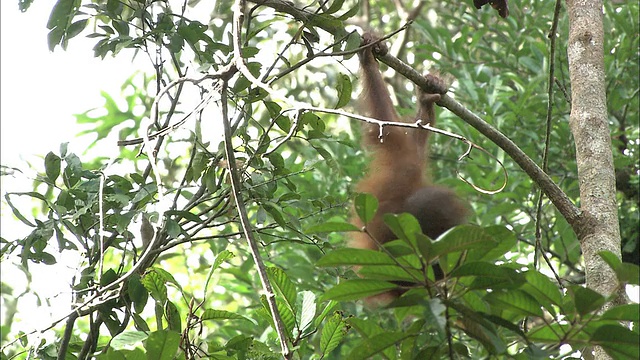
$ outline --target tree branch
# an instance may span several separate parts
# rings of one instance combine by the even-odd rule
[[[258,245],[251,228],[245,205],[242,199],[241,186],[233,146],[231,142],[232,133],[228,115],[227,93],[228,85],[227,80],[236,73],[230,71],[228,77],[223,79],[222,94],[221,101],[225,149],[231,181],[231,186],[240,218],[242,228],[259,275],[279,340],[283,357],[288,360],[292,354],[289,348],[284,324],[277,307],[275,295],[267,274],[267,270],[260,254]],[[244,0],[236,0],[232,8],[234,13],[233,18],[234,63],[242,74],[253,83],[259,82],[246,68],[241,52],[240,37],[244,14]],[[267,86],[260,82],[262,88],[271,93]]]
[[[576,233],[581,232],[581,212],[551,178],[512,141],[498,130],[466,108],[445,93],[437,104],[448,109],[488,138],[502,149],[521,167],[549,198],[559,211],[565,217]],[[408,65],[387,53],[386,55],[377,57],[380,61],[391,67],[427,92],[437,92],[438,87]]]

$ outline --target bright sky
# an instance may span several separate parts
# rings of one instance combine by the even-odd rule
[[[81,129],[75,122],[73,115],[102,105],[101,89],[117,97],[121,84],[136,70],[128,54],[122,54],[116,59],[108,57],[104,60],[94,58],[92,49],[96,39],[86,39],[82,34],[72,40],[66,52],[58,47],[53,54],[48,51],[46,25],[53,1],[35,1],[26,13],[19,12],[17,1],[2,0],[0,4],[0,46],[1,84],[0,129],[0,161],[2,165],[25,169],[25,159],[42,172],[44,155],[51,150],[58,154],[60,143],[69,142],[69,150],[81,156],[92,139],[88,137],[74,137]],[[55,305],[65,304],[69,306],[69,282],[74,270],[60,263],[53,272],[45,266],[33,266],[28,269],[34,274],[32,287],[36,289],[44,303],[39,305],[34,296],[23,297],[20,302],[21,308],[28,307],[30,311],[21,311],[17,320],[22,321],[21,330],[46,327],[52,316],[57,317],[68,310]],[[1,230],[0,235],[10,241],[27,236],[30,229],[14,219],[8,207],[2,204]],[[24,290],[24,275],[9,262],[3,260],[0,264],[2,281],[10,285],[16,295]],[[2,177],[1,194],[11,191],[32,191],[32,174],[28,172],[28,176]],[[15,197],[16,203],[28,216],[32,203],[25,197]],[[108,143],[104,152],[111,152]],[[113,143],[113,152],[119,151]]]
[[[46,24],[53,2],[35,1],[27,13],[20,13],[17,7],[17,1],[1,1],[1,90],[2,97],[1,118],[1,158],[4,165],[18,165],[20,157],[33,161],[32,153],[42,155],[51,150],[57,151],[61,142],[73,140],[78,128],[72,115],[102,105],[100,89],[118,95],[120,84],[135,71],[125,53],[117,59],[107,57],[104,61],[93,57],[92,49],[96,39],[86,39],[81,35],[71,40],[67,52],[58,47],[53,54],[48,51]],[[81,154],[85,149],[74,147],[76,138],[71,150]],[[131,72],[122,71],[127,67],[131,68]]]

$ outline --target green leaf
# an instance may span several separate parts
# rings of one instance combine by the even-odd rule
[[[151,296],[159,303],[164,303],[167,299],[167,289],[164,281],[161,276],[160,277],[156,271],[150,270],[142,277],[141,282],[148,291]]]
[[[571,326],[567,324],[563,324],[553,323],[553,324],[535,329],[532,330],[527,334],[530,341],[548,343],[553,343],[559,341],[564,340],[564,334],[568,334],[571,330]],[[572,336],[574,341],[577,340],[582,340],[585,342],[589,340],[584,332],[579,332]]]
[[[493,326],[480,317],[480,320],[474,312],[473,316],[463,316],[460,322],[464,328],[465,333],[479,341],[490,354],[503,354],[506,350],[506,345],[502,339],[498,335],[494,326]]]
[[[112,20],[112,25],[114,29],[118,32],[120,36],[128,36],[129,34],[129,24],[126,22],[122,20]]]
[[[599,309],[603,306],[606,300],[602,295],[591,289],[578,286],[572,286],[568,288],[568,289],[574,301],[575,306],[579,314],[583,316]]]
[[[356,231],[360,231],[360,229],[354,225],[349,223],[343,222],[330,221],[326,222],[323,222],[312,226],[303,231],[307,234],[313,234],[329,232],[339,232]]]
[[[190,221],[194,222],[198,224],[200,224],[204,221],[198,216],[188,211],[172,210],[170,210],[164,213],[168,216],[177,216]]]
[[[352,17],[357,14],[361,7],[360,5],[360,1],[357,1],[352,8],[351,8],[342,15],[338,17],[338,19],[343,21],[348,19]],[[360,39],[360,35],[356,32],[355,31],[351,33],[350,37],[355,34],[358,36],[358,45],[359,45],[361,41]],[[351,47],[347,45],[347,49],[351,49]],[[349,38],[348,43],[350,40]]]
[[[52,30],[54,27],[66,24],[69,16],[73,16],[73,12],[75,0],[58,0],[52,9],[50,16],[47,23],[47,29]]]
[[[180,342],[180,333],[174,331],[164,330],[152,332],[145,342],[147,353],[147,358],[157,360],[173,360],[177,353]]]
[[[269,157],[269,160],[276,170],[277,172],[277,170],[285,168],[285,164],[284,159],[281,154],[275,152],[270,154],[269,153],[268,159]]]
[[[33,0],[19,0],[18,2],[19,8],[21,12],[26,12],[33,2]]]
[[[134,273],[130,278],[127,284],[127,292],[134,306],[135,313],[141,313],[144,309],[148,300],[149,293],[141,282],[140,276]]]
[[[165,314],[168,326],[168,329],[173,331],[180,332],[182,331],[181,322],[181,318],[180,313],[176,305],[172,301],[167,301],[166,303],[164,312]]]
[[[32,227],[36,227],[36,225],[27,220],[13,204],[10,199],[10,195],[12,195],[12,193],[9,193],[5,194],[5,199],[7,203],[10,207],[14,215],[18,219],[22,222],[28,226]]]
[[[322,322],[329,314],[337,308],[338,308],[340,303],[335,301],[328,301],[325,306],[320,313],[315,319],[314,323],[316,327],[319,327]]]
[[[216,257],[212,266],[212,271],[216,270],[222,263],[235,257],[235,254],[230,251],[226,250],[222,250]]]
[[[623,263],[616,255],[609,251],[602,251],[598,253],[609,266],[613,269],[616,274],[618,280],[621,284],[625,284],[640,285],[640,267],[634,264],[628,263]]]
[[[45,172],[49,180],[53,183],[55,182],[59,175],[61,170],[61,158],[53,153],[54,152],[49,152],[45,157]]]
[[[326,129],[326,125],[322,119],[318,116],[315,114],[311,112],[305,112],[301,117],[301,123],[307,125],[311,126],[312,129],[317,131],[321,133],[325,131]]]
[[[325,267],[329,267],[353,265],[394,265],[397,263],[385,253],[376,250],[348,248],[341,248],[329,252],[315,263],[318,266]]]
[[[413,267],[409,266],[401,267],[397,265],[374,265],[370,266],[364,265],[357,271],[360,276],[367,279],[390,281],[399,281],[415,283],[421,283],[425,282],[424,278],[424,274],[420,271],[418,266]]]
[[[125,331],[115,336],[111,341],[109,345],[111,349],[117,350],[126,349],[136,345],[137,344],[141,344],[144,340],[148,338],[148,334],[142,331]]]
[[[347,318],[347,323],[360,334],[363,340],[359,342],[356,346],[361,346],[366,340],[371,338],[377,335],[387,333],[387,331],[380,326],[376,320],[372,319],[367,319],[367,320],[350,317],[351,318]],[[389,347],[385,349],[381,355],[383,358],[392,359],[396,357],[396,349]]]
[[[321,301],[331,300],[342,301],[350,301],[364,298],[383,293],[398,287],[398,285],[383,281],[363,279],[353,279],[345,281],[326,291],[321,297]]]
[[[170,39],[168,47],[170,51],[174,53],[178,53],[183,49],[184,45],[184,39],[181,35],[177,33],[173,33],[170,37]]]
[[[433,245],[433,256],[441,256],[448,253],[473,250],[467,255],[474,260],[478,260],[484,257],[484,255],[498,245],[494,238],[486,232],[480,227],[472,225],[461,225],[453,228],[441,236]]]
[[[172,274],[164,269],[159,267],[155,267],[150,271],[152,271],[158,274],[165,283],[170,283],[174,285],[179,289],[183,289],[179,282],[174,278]]]
[[[557,307],[561,306],[562,302],[562,295],[558,286],[551,281],[547,276],[535,271],[528,271],[524,274],[526,281],[526,283],[522,285],[521,289],[536,299],[546,310],[555,315]]]
[[[363,360],[368,359],[374,355],[377,354],[409,337],[415,336],[414,334],[407,332],[386,332],[372,336],[365,340],[354,348],[349,354],[346,359],[351,360]]]
[[[176,238],[183,233],[183,229],[182,228],[177,221],[171,218],[170,218],[166,220],[166,226],[167,234],[172,238]]]
[[[542,317],[543,313],[539,303],[533,297],[518,289],[512,289],[505,291],[495,291],[486,295],[485,298],[489,303],[497,307],[496,310],[501,309],[509,310],[525,316],[533,316]]]
[[[621,284],[640,285],[640,268],[637,264],[623,262],[616,271],[617,278]]]
[[[334,108],[337,109],[341,108],[346,105],[351,101],[352,87],[351,81],[350,77],[344,74],[340,74],[338,77],[338,83],[336,88],[338,93],[338,100]]]
[[[81,178],[82,174],[82,164],[80,160],[77,155],[73,154],[69,154],[64,159],[67,165],[64,170],[63,175],[63,179],[65,186],[69,189],[73,188],[78,182]]]
[[[275,203],[266,201],[267,202],[265,202],[261,204],[264,210],[271,215],[271,216],[281,227],[285,228],[287,227],[287,223],[282,213],[283,211],[281,207],[276,204]]]
[[[517,243],[517,238],[514,232],[501,225],[497,225],[493,226],[484,227],[483,230],[486,235],[493,237],[492,247],[487,244],[488,250],[489,251],[477,252],[472,251],[470,255],[482,254],[481,258],[473,256],[474,259],[488,261],[497,260],[506,253],[515,247]],[[487,250],[487,249],[482,246],[483,250]]]
[[[77,250],[77,247],[71,242],[66,239],[63,232],[58,225],[60,223],[54,222],[52,223],[55,232],[56,238],[60,251],[67,249]]]
[[[607,264],[615,271],[622,263],[620,259],[613,253],[609,251],[600,251],[598,253]]]
[[[106,3],[106,9],[110,16],[111,15],[120,15],[122,14],[123,6],[122,2],[121,2],[117,0],[107,0]]]
[[[284,300],[286,305],[292,313],[296,314],[296,305],[297,293],[294,284],[290,280],[286,274],[282,269],[275,267],[270,267],[266,269],[270,281],[275,290],[282,296]]]
[[[100,280],[100,285],[102,286],[106,286],[111,283],[117,280],[118,276],[116,272],[112,269],[108,269],[108,270],[104,272]]]
[[[416,235],[422,233],[420,225],[416,219],[412,215],[405,213],[400,214],[384,214],[383,217],[384,222],[398,238],[405,241],[413,247],[416,243]]]
[[[354,200],[354,206],[356,213],[361,221],[365,224],[368,224],[373,218],[378,208],[378,201],[373,195],[369,194],[357,194]]]
[[[85,28],[88,22],[88,19],[84,19],[75,22],[71,24],[67,30],[66,40],[70,39],[76,36],[82,32]]]
[[[379,325],[375,319],[366,319],[360,318],[350,317],[346,319],[347,323],[361,335],[365,338],[369,338],[373,336],[384,332],[385,330]]]
[[[66,34],[68,40],[69,29],[72,25],[72,21],[78,12],[78,9],[81,4],[81,0],[58,0],[52,10],[47,23],[47,27],[50,31],[48,35],[48,42],[49,50],[51,51],[55,50],[55,46],[62,43],[64,49],[67,46],[62,42]],[[77,31],[77,28],[83,24],[78,24],[73,32]]]
[[[525,281],[524,276],[513,269],[503,266],[498,266],[490,263],[482,262],[471,262],[462,265],[451,272],[449,276],[454,278],[458,277],[473,276],[475,277],[469,287],[473,289],[488,289],[511,288],[516,288],[522,285]]]
[[[276,117],[275,118],[275,122],[278,127],[279,128],[284,132],[288,134],[291,129],[291,121],[288,116],[281,115]]]
[[[288,339],[291,339],[292,332],[296,324],[295,314],[287,304],[283,301],[281,297],[276,297],[276,307],[281,319],[285,326],[286,334]],[[273,319],[270,306],[268,304],[266,296],[262,295],[260,298],[260,301],[266,314],[268,314],[268,320],[273,328],[275,329],[275,325]]]
[[[339,312],[335,312],[328,320],[324,326],[321,332],[320,343],[320,348],[322,352],[325,357],[330,353],[341,343],[345,336],[347,332],[346,324],[342,318],[341,314]]]
[[[314,293],[310,291],[303,291],[299,294],[302,299],[302,302],[300,306],[300,313],[298,317],[299,321],[299,332],[304,335],[313,323],[316,314],[317,306],[316,301],[316,297]]]
[[[281,117],[282,107],[278,104],[272,101],[264,100],[263,102],[269,113],[272,119],[277,119]],[[289,122],[289,126],[282,127],[276,122],[277,125],[279,125],[280,129],[286,133],[288,133],[290,129],[290,124]]]
[[[203,313],[200,317],[201,320],[245,320],[254,323],[251,319],[233,312],[223,310],[207,309]]]
[[[65,157],[67,156],[68,146],[68,142],[64,142],[60,144],[60,156],[64,158]]]
[[[106,34],[112,35],[116,33],[115,32],[110,26],[104,25],[98,25],[99,28],[103,30]]]
[[[619,325],[601,325],[592,336],[589,342],[590,344],[602,346],[607,353],[616,359],[626,359],[635,360],[640,358],[640,337],[638,333]]]
[[[334,0],[331,4],[329,8],[323,13],[328,14],[332,14],[340,10],[341,9],[343,4],[344,4],[344,0]]]
[[[636,322],[640,321],[640,304],[635,303],[631,304],[620,305],[612,308],[608,310],[603,314],[602,313],[601,319],[606,319],[620,321],[625,321]]]

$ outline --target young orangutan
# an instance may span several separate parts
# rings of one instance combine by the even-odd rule
[[[390,126],[385,126],[381,133],[379,125],[366,123],[363,127],[363,138],[364,146],[371,151],[372,158],[367,175],[356,185],[356,191],[362,193],[370,193],[378,199],[379,207],[372,221],[366,225],[367,232],[353,233],[349,246],[357,248],[378,249],[381,244],[397,239],[381,219],[386,212],[396,214],[406,212],[412,214],[419,222],[423,233],[434,239],[452,227],[464,223],[467,210],[465,205],[452,190],[443,187],[430,184],[427,148],[427,142],[430,132],[422,129],[413,129]],[[407,121],[400,118],[395,111],[391,98],[380,72],[374,53],[384,55],[388,50],[384,44],[380,42],[361,51],[359,56],[363,79],[363,105],[367,116],[384,121]],[[422,124],[434,125],[435,121],[434,103],[440,100],[441,95],[437,93],[426,93],[419,89],[418,94],[419,108],[415,121],[420,120]],[[369,33],[364,33],[362,46],[378,41],[376,37]],[[350,221],[361,229],[364,225],[354,213]],[[424,75],[431,80],[441,84],[441,80],[433,75]],[[447,90],[441,85],[443,94]],[[389,298],[381,301],[388,302]]]

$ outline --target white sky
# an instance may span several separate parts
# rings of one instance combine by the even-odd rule
[[[2,98],[1,115],[1,162],[6,165],[18,165],[20,157],[31,160],[34,153],[42,155],[52,150],[57,151],[61,142],[73,140],[78,128],[72,115],[103,104],[100,94],[101,89],[117,96],[120,86],[135,70],[127,53],[115,58],[108,57],[103,60],[94,58],[92,48],[96,41],[80,35],[72,40],[66,52],[59,47],[51,54],[48,49],[46,24],[53,2],[36,1],[26,13],[20,13],[17,7],[17,1],[1,1],[1,94]],[[73,147],[77,140],[72,145],[72,151],[81,154],[85,149]],[[122,71],[128,67],[132,71]]]
[[[0,164],[25,169],[25,161],[29,162],[42,172],[44,155],[51,150],[58,154],[61,142],[69,142],[69,151],[76,153],[82,158],[82,154],[92,139],[88,136],[78,138],[74,137],[82,128],[76,124],[73,115],[104,104],[99,91],[103,90],[117,97],[122,83],[135,72],[136,68],[132,63],[130,54],[124,53],[117,58],[108,57],[103,60],[94,58],[92,49],[97,39],[86,39],[82,34],[71,40],[66,52],[59,47],[51,54],[48,49],[46,23],[54,1],[36,1],[25,14],[18,10],[18,0],[2,0],[0,4],[0,81],[1,85],[0,128]],[[75,270],[61,264],[52,269],[48,266],[32,266],[33,282],[32,286],[46,303],[51,303],[52,307],[39,304],[34,296],[27,296],[21,299],[20,308],[30,308],[19,313],[20,329],[25,331],[46,327],[52,319],[65,312],[69,305],[69,282]],[[26,236],[32,230],[13,218],[9,208],[3,202],[0,224],[0,235],[9,241]],[[23,274],[7,261],[2,261],[0,265],[2,281],[9,284],[16,295],[23,291],[25,282]],[[9,191],[32,191],[31,173],[27,176],[3,177],[0,190],[2,196]],[[30,206],[35,205],[25,197],[15,197],[16,204],[29,215]],[[111,153],[110,144],[100,149]],[[135,63],[140,65],[144,58],[140,57]],[[117,146],[113,143],[113,151],[118,152]]]

